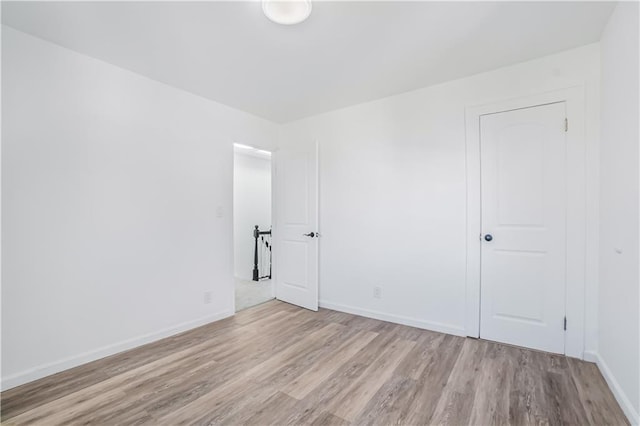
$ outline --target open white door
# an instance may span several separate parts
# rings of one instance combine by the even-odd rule
[[[318,307],[318,182],[317,143],[301,144],[291,148],[281,148],[275,154],[275,226],[273,231],[276,293],[277,299],[316,311]]]

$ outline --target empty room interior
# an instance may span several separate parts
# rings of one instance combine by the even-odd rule
[[[249,1],[1,1],[1,423],[8,425],[581,425],[640,425],[640,135],[639,2],[253,0]]]

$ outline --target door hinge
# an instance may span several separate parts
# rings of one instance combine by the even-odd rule
[[[564,320],[564,329],[566,332],[567,328],[567,319],[565,315]]]
[[[565,118],[565,132],[568,132],[568,118]]]

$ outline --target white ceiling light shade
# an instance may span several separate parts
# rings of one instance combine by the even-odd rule
[[[312,10],[311,0],[262,0],[262,9],[267,18],[276,23],[284,25],[294,25],[302,22],[308,18]]]

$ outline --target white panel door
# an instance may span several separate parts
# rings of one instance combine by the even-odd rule
[[[318,208],[317,148],[315,144],[299,144],[294,149],[286,148],[279,149],[275,156],[276,191],[275,211],[274,248],[276,291],[277,299],[316,311],[318,307]]]
[[[482,222],[481,249],[481,305],[480,334],[482,338],[557,353],[564,353],[564,333],[566,273],[566,180],[565,102],[550,104],[481,116],[480,122]]]

